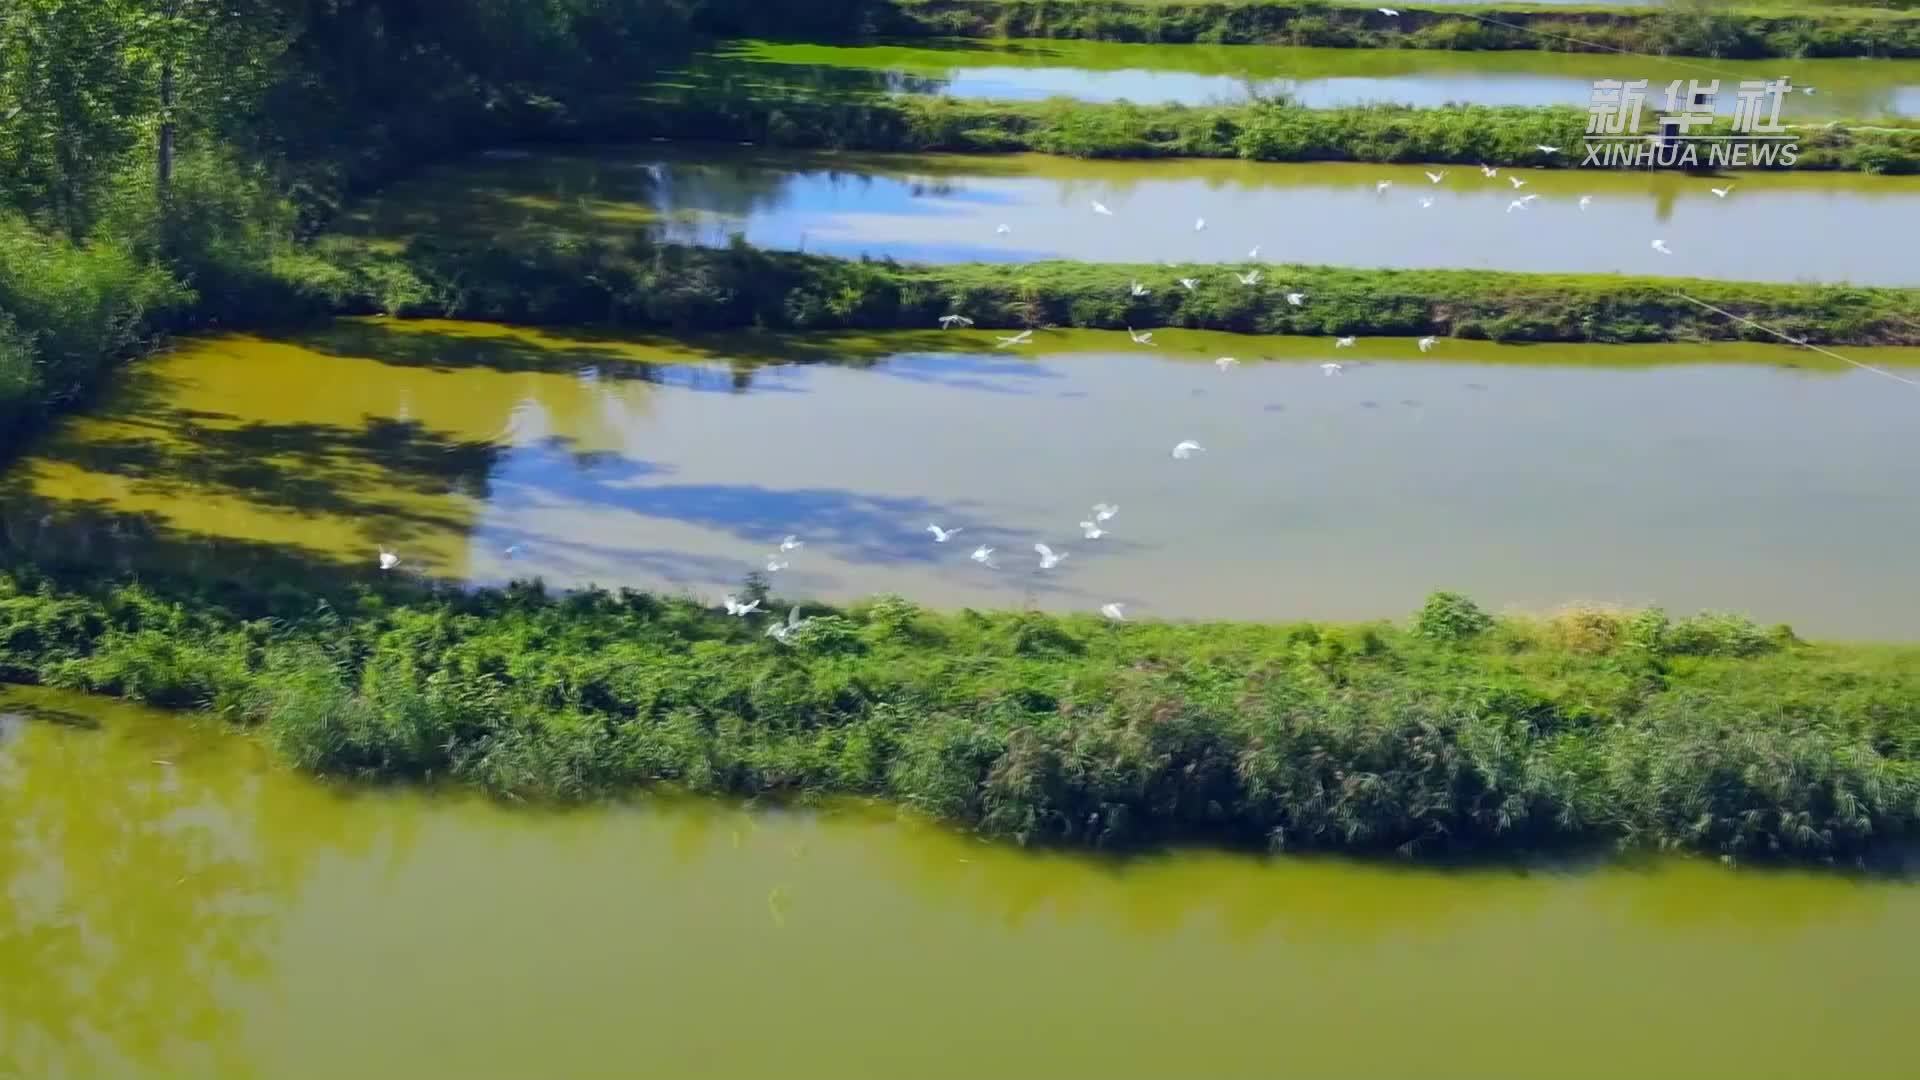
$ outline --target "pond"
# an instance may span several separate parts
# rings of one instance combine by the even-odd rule
[[[537,575],[550,582],[685,590],[716,604],[792,533],[805,543],[771,579],[788,598],[841,601],[891,591],[940,608],[1034,606],[1079,612],[1122,601],[1143,618],[1401,618],[1435,588],[1459,589],[1496,608],[1547,609],[1573,600],[1743,611],[1824,637],[1920,639],[1920,576],[1911,573],[1911,538],[1920,532],[1920,392],[1815,355],[1769,346],[1506,346],[1450,339],[1423,356],[1409,339],[1367,339],[1337,351],[1330,340],[1163,331],[1149,349],[1118,333],[1043,331],[1023,350],[998,350],[987,331],[672,340],[456,323],[369,320],[282,340],[236,335],[195,340],[138,367],[94,413],[66,420],[0,482],[0,541],[31,555],[128,570],[156,563],[208,574],[373,573],[380,547],[402,556],[401,570],[484,584]],[[1913,373],[1920,350],[1845,350],[1857,359]],[[1087,540],[1078,524],[1102,501],[1122,507],[1103,537]],[[1057,568],[1038,571],[1034,543],[1071,553]],[[968,559],[976,545],[995,547],[997,570]],[[934,543],[928,524],[965,530],[952,543]],[[1206,449],[1177,461],[1170,448],[1191,438]]]
[[[253,739],[122,705],[0,686],[0,855],[9,901],[0,907],[0,1075],[30,1077],[744,1077],[1240,1077],[1293,1075],[1515,1078],[1910,1076],[1902,1032],[1920,966],[1920,886],[1805,873],[1738,872],[1699,862],[1442,872],[1375,864],[1189,852],[1121,863],[993,846],[868,806],[776,811],[662,795],[569,813],[497,805],[455,793],[338,790],[280,770]]]
[[[998,100],[1035,100],[1058,96],[1096,102],[1208,104],[1284,97],[1312,109],[1385,102],[1431,108],[1448,104],[1587,107],[1596,80],[1649,80],[1648,117],[1664,103],[1664,88],[1674,80],[1720,80],[1717,109],[1730,115],[1740,81],[1789,79],[1795,87],[1812,87],[1783,101],[1781,123],[1916,115],[1920,110],[1920,61],[1876,59],[1784,59],[1745,61],[1707,58],[1519,51],[1324,48],[1252,45],[1166,45],[1074,40],[932,40],[877,44],[818,44],[746,40],[726,43],[663,76],[665,82],[707,87],[723,93],[886,91]]]
[[[1258,163],[1229,160],[1092,161],[1046,156],[836,154],[652,145],[635,148],[481,156],[427,170],[354,207],[339,225],[375,243],[398,245],[415,236],[504,240],[572,233],[604,239],[639,230],[680,242],[723,244],[736,233],[760,247],[941,262],[1033,260],[1243,262],[1257,243],[1261,260],[1347,266],[1629,273],[1748,280],[1920,285],[1920,271],[1903,238],[1920,233],[1920,178],[1791,172],[1712,177],[1663,172],[1521,169],[1486,178],[1477,167],[1448,167],[1435,185],[1420,166]],[[1520,194],[1540,196],[1523,208],[1508,209]],[[1110,218],[1091,211],[1096,200],[1114,212]],[[1653,251],[1652,240],[1662,239],[1674,254]]]

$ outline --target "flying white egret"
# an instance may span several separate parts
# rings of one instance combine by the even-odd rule
[[[1289,304],[1296,307],[1303,306],[1308,294],[1301,292],[1290,292],[1286,294],[1286,299]]]
[[[1248,251],[1247,260],[1256,260],[1260,257],[1261,245],[1256,245]]]
[[[1418,199],[1419,204],[1422,209],[1431,208],[1435,203],[1434,198],[1427,196],[1423,196]]]
[[[1199,217],[1195,219],[1194,230],[1196,232],[1204,231],[1207,226],[1205,217]]]
[[[1499,172],[1498,168],[1489,166],[1483,162],[1480,167],[1484,177],[1489,178],[1497,177]]]
[[[1148,345],[1153,345],[1153,331],[1136,332],[1129,325],[1127,329],[1132,341],[1137,344]]]
[[[790,635],[810,620],[801,618],[799,606],[792,607],[785,622],[775,621],[767,628],[766,635],[783,644],[787,643]]]
[[[1428,171],[1424,172],[1426,176],[1432,184],[1440,184],[1447,174],[1447,170],[1442,169],[1439,173]]]
[[[1189,458],[1196,452],[1204,452],[1205,448],[1195,441],[1191,440],[1183,440],[1174,446],[1171,453],[1173,458],[1184,460]]]
[[[400,565],[402,559],[396,554],[383,548],[379,550],[378,559],[379,568],[383,571],[389,571]]]
[[[1011,225],[1004,223],[998,224],[995,231],[997,235],[1007,235],[1012,232]]]
[[[1238,366],[1240,362],[1237,358],[1229,357],[1220,357],[1214,360],[1214,364],[1220,371],[1225,372],[1234,367]]]
[[[1538,194],[1529,194],[1520,197],[1520,202],[1529,204],[1540,197]]]
[[[1252,286],[1258,285],[1262,273],[1259,269],[1255,269],[1243,275],[1237,273],[1234,275],[1243,285]]]
[[[1508,179],[1513,188],[1517,190],[1527,185],[1528,181],[1522,179],[1514,176],[1509,176]]]
[[[1091,207],[1094,213],[1103,216],[1114,216],[1114,212],[1101,202],[1095,200],[1091,202]]]
[[[1136,280],[1131,283],[1130,290],[1130,294],[1135,297],[1143,297],[1149,295],[1151,291]]]
[[[804,542],[795,535],[788,533],[782,540],[779,546],[779,551],[786,552],[796,550],[804,547]]]
[[[1591,195],[1581,195],[1578,201],[1578,207],[1582,212],[1591,205],[1593,198]]]
[[[511,560],[523,551],[523,545],[515,544],[502,549],[504,557]]]
[[[1032,339],[1033,330],[1026,330],[1010,337],[997,337],[998,347],[1010,347],[1030,343]]]
[[[1400,12],[1396,9],[1381,7],[1376,9],[1381,13],[1389,17],[1398,17]]]
[[[971,560],[990,568],[997,568],[997,563],[993,560],[994,548],[983,545],[976,548],[970,556]]]
[[[1429,335],[1422,337],[1417,340],[1417,346],[1422,353],[1428,352],[1434,347],[1437,342],[1437,337]]]
[[[1650,245],[1652,249],[1663,254],[1669,255],[1674,254],[1663,239],[1654,239]]]
[[[778,553],[771,553],[767,556],[766,567],[767,572],[777,572],[790,567],[790,561],[781,557]]]
[[[1514,199],[1508,205],[1506,211],[1509,214],[1518,209],[1525,209],[1527,205],[1526,201],[1521,199]]]
[[[950,329],[955,326],[970,327],[974,325],[974,320],[959,314],[950,314],[942,317],[938,320],[944,329]]]
[[[1727,197],[1736,185],[1730,184],[1726,188],[1710,187],[1710,192],[1717,197],[1723,199]]]
[[[1536,144],[1536,149],[1546,154],[1553,154],[1561,152],[1561,148],[1544,144]]]
[[[760,600],[756,599],[747,603],[741,603],[737,597],[730,594],[723,597],[723,602],[728,616],[745,616],[758,610],[760,605]]]
[[[1199,282],[1193,278],[1179,278],[1179,283],[1189,291],[1195,291]]]
[[[1096,521],[1105,522],[1116,516],[1120,508],[1115,504],[1097,503],[1092,508]]]
[[[1107,618],[1114,621],[1125,621],[1124,605],[1118,602],[1103,604],[1099,611]]]
[[[925,530],[932,534],[936,543],[945,543],[963,530],[958,527],[951,529],[943,529],[936,524],[930,523]]]
[[[1320,367],[1324,375],[1329,376],[1334,376],[1340,374],[1344,366],[1337,362],[1323,362]]]
[[[1099,527],[1097,523],[1091,520],[1084,520],[1078,524],[1083,532],[1084,539],[1094,540],[1106,535],[1107,531]]]
[[[1392,181],[1388,180],[1381,180],[1376,182],[1375,189],[1377,195],[1384,194],[1392,185]]]
[[[1039,569],[1044,570],[1052,569],[1069,556],[1068,552],[1055,552],[1046,543],[1036,543],[1033,548],[1040,558]]]
[[[1347,347],[1353,347],[1356,342],[1356,336],[1348,335],[1350,336],[1337,337],[1334,344],[1336,348]]]
[[[1810,85],[1799,88],[1804,95],[1813,95],[1815,92],[1815,87]]]

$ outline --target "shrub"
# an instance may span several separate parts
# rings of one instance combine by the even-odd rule
[[[1468,598],[1457,593],[1443,591],[1430,594],[1416,618],[1415,627],[1420,635],[1436,642],[1457,643],[1479,635],[1493,626],[1494,619]]]

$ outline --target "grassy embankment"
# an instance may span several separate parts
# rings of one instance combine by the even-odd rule
[[[1329,47],[1476,50],[1586,50],[1740,58],[1803,57],[1920,57],[1920,13],[1904,10],[1827,6],[1789,9],[1763,4],[1737,8],[1689,8],[1511,4],[1479,6],[1397,7],[1398,16],[1388,16],[1369,5],[1253,0],[851,0],[840,35],[1067,38],[1169,43],[1280,44]],[[774,35],[779,31],[748,14],[723,27],[730,31]]]
[[[386,581],[330,597],[252,592],[242,610],[140,584],[63,585],[0,575],[0,678],[82,689],[177,708],[208,708],[236,723],[258,726],[293,765],[328,775],[387,780],[451,780],[521,797],[570,799],[613,794],[658,781],[739,794],[811,792],[878,795],[993,835],[1033,842],[1131,847],[1174,840],[1431,856],[1604,844],[1669,847],[1743,857],[1846,861],[1910,836],[1920,820],[1920,657],[1910,648],[1809,645],[1734,617],[1577,610],[1546,619],[1490,619],[1463,599],[1437,594],[1411,625],[1106,624],[1096,618],[1022,613],[936,615],[889,597],[839,611],[816,607],[787,643],[693,603],[634,593],[550,596],[531,588],[452,594]]]
[[[429,315],[535,324],[574,324],[688,330],[748,328],[808,330],[926,328],[947,313],[963,313],[983,328],[1166,326],[1266,334],[1435,334],[1506,341],[1606,341],[1773,340],[1680,298],[1681,293],[1819,344],[1920,345],[1920,290],[1456,270],[1378,270],[1265,264],[1263,281],[1250,288],[1219,266],[1178,271],[1151,265],[1070,263],[910,265],[734,247],[719,249],[652,244],[649,240],[545,235],[507,242],[416,240],[398,252],[337,248],[338,275],[327,283],[327,302],[345,312]],[[1129,295],[1133,280],[1164,281],[1179,271],[1200,278],[1197,289],[1157,288],[1144,298]],[[1311,302],[1295,307],[1284,298],[1288,291],[1306,292]]]

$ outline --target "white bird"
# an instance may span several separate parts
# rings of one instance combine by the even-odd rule
[[[1509,202],[1506,212],[1510,214],[1515,210],[1520,209],[1525,209],[1527,205],[1526,201],[1522,199],[1516,199]]]
[[[1296,307],[1303,306],[1308,294],[1301,292],[1290,292],[1286,294],[1286,299],[1289,304]]]
[[[1538,194],[1530,194],[1520,197],[1519,201],[1523,203],[1530,203],[1540,197]]]
[[[1723,199],[1727,197],[1733,189],[1735,185],[1729,184],[1726,188],[1710,187],[1710,192],[1716,196]]]
[[[1320,365],[1324,375],[1329,376],[1334,376],[1340,374],[1344,366],[1337,362],[1325,362]]]
[[[1179,278],[1179,283],[1189,291],[1195,291],[1199,282],[1197,279],[1189,278]]]
[[[1102,605],[1099,611],[1107,618],[1114,621],[1126,621],[1123,604],[1115,602]]]
[[[729,594],[723,597],[723,602],[728,616],[745,616],[758,610],[761,602],[757,599],[743,605],[735,596]]]
[[[1200,217],[1195,220],[1194,229],[1195,232],[1204,231],[1207,225],[1205,217]]]
[[[1215,367],[1224,373],[1231,368],[1238,366],[1240,362],[1237,358],[1229,357],[1219,357],[1214,362]]]
[[[992,557],[995,549],[988,546],[983,545],[976,548],[969,557],[977,563],[990,568],[998,568]]]
[[[1437,344],[1437,337],[1429,335],[1422,337],[1417,340],[1417,346],[1422,353],[1428,352]]]
[[[936,543],[945,543],[963,530],[957,527],[952,529],[943,529],[936,524],[930,523],[925,530],[932,534]]]
[[[1096,200],[1091,202],[1091,207],[1094,213],[1103,216],[1114,216],[1114,212],[1109,208],[1099,201]]]
[[[1582,212],[1591,205],[1593,198],[1591,195],[1581,195],[1578,201],[1578,207]]]
[[[1548,154],[1552,154],[1561,152],[1561,148],[1542,144],[1536,144],[1536,148],[1542,152]]]
[[[1238,274],[1233,275],[1244,285],[1251,286],[1257,285],[1261,277],[1262,272],[1257,268],[1244,275]]]
[[[1384,194],[1392,185],[1392,181],[1388,180],[1382,180],[1375,183],[1376,195]]]
[[[1040,558],[1040,570],[1047,570],[1052,569],[1069,556],[1068,552],[1054,552],[1046,543],[1036,543],[1033,548]]]
[[[780,557],[778,553],[772,553],[767,556],[766,566],[767,572],[777,572],[785,569],[790,566],[790,561]]]
[[[1527,185],[1528,181],[1510,175],[1508,179],[1515,191]]]
[[[1256,245],[1248,251],[1247,259],[1251,261],[1259,258],[1261,249],[1261,245]]]
[[[1656,239],[1651,242],[1651,248],[1659,253],[1670,255],[1673,253],[1662,239]]]
[[[1497,176],[1499,171],[1497,168],[1489,166],[1482,162],[1480,167],[1484,177],[1489,178],[1493,178]]]
[[[782,540],[779,546],[780,551],[785,552],[799,549],[804,547],[804,541],[800,540],[796,535],[788,534]]]
[[[1132,341],[1137,344],[1148,345],[1152,345],[1153,331],[1140,332],[1136,332],[1129,325],[1127,329]]]
[[[791,609],[785,623],[776,621],[769,625],[765,635],[783,644],[787,643],[789,636],[808,621],[800,616],[800,608],[796,606]]]
[[[517,556],[523,549],[522,545],[516,544],[506,547],[503,551],[504,557],[511,560]]]
[[[1419,204],[1422,209],[1431,208],[1435,203],[1434,198],[1427,196],[1423,196],[1418,199]]]
[[[1130,288],[1130,294],[1135,297],[1143,297],[1149,295],[1151,290],[1145,287],[1137,281],[1132,281]]]
[[[997,226],[995,231],[997,235],[1009,235],[1012,231],[1011,226],[1007,224],[1003,223]]]
[[[1190,458],[1194,452],[1203,452],[1205,448],[1195,441],[1191,440],[1183,440],[1172,448],[1172,458],[1184,460]]]
[[[1347,347],[1353,347],[1356,342],[1356,336],[1337,337],[1334,344],[1336,348]]]
[[[1815,93],[1815,87],[1811,86],[1807,86],[1800,88],[1802,93],[1806,95],[1811,95]]]
[[[997,337],[998,347],[1010,347],[1030,343],[1032,339],[1033,330],[1026,330],[1010,337]]]
[[[1105,522],[1116,516],[1120,508],[1115,504],[1098,503],[1094,505],[1092,509],[1096,521]]]
[[[974,325],[974,321],[967,317],[957,314],[950,314],[940,318],[938,321],[944,329],[950,329],[955,326],[969,327]]]
[[[1376,9],[1383,14],[1390,17],[1397,17],[1400,13],[1398,10],[1385,7],[1381,7]]]
[[[1437,184],[1441,183],[1448,171],[1444,169],[1437,173],[1430,171],[1425,172],[1426,176],[1432,184]]]
[[[401,559],[394,553],[383,548],[379,550],[378,561],[379,568],[383,571],[391,570],[400,565]]]
[[[1083,532],[1084,539],[1095,540],[1106,535],[1107,531],[1101,528],[1094,520],[1084,520],[1078,524]]]

